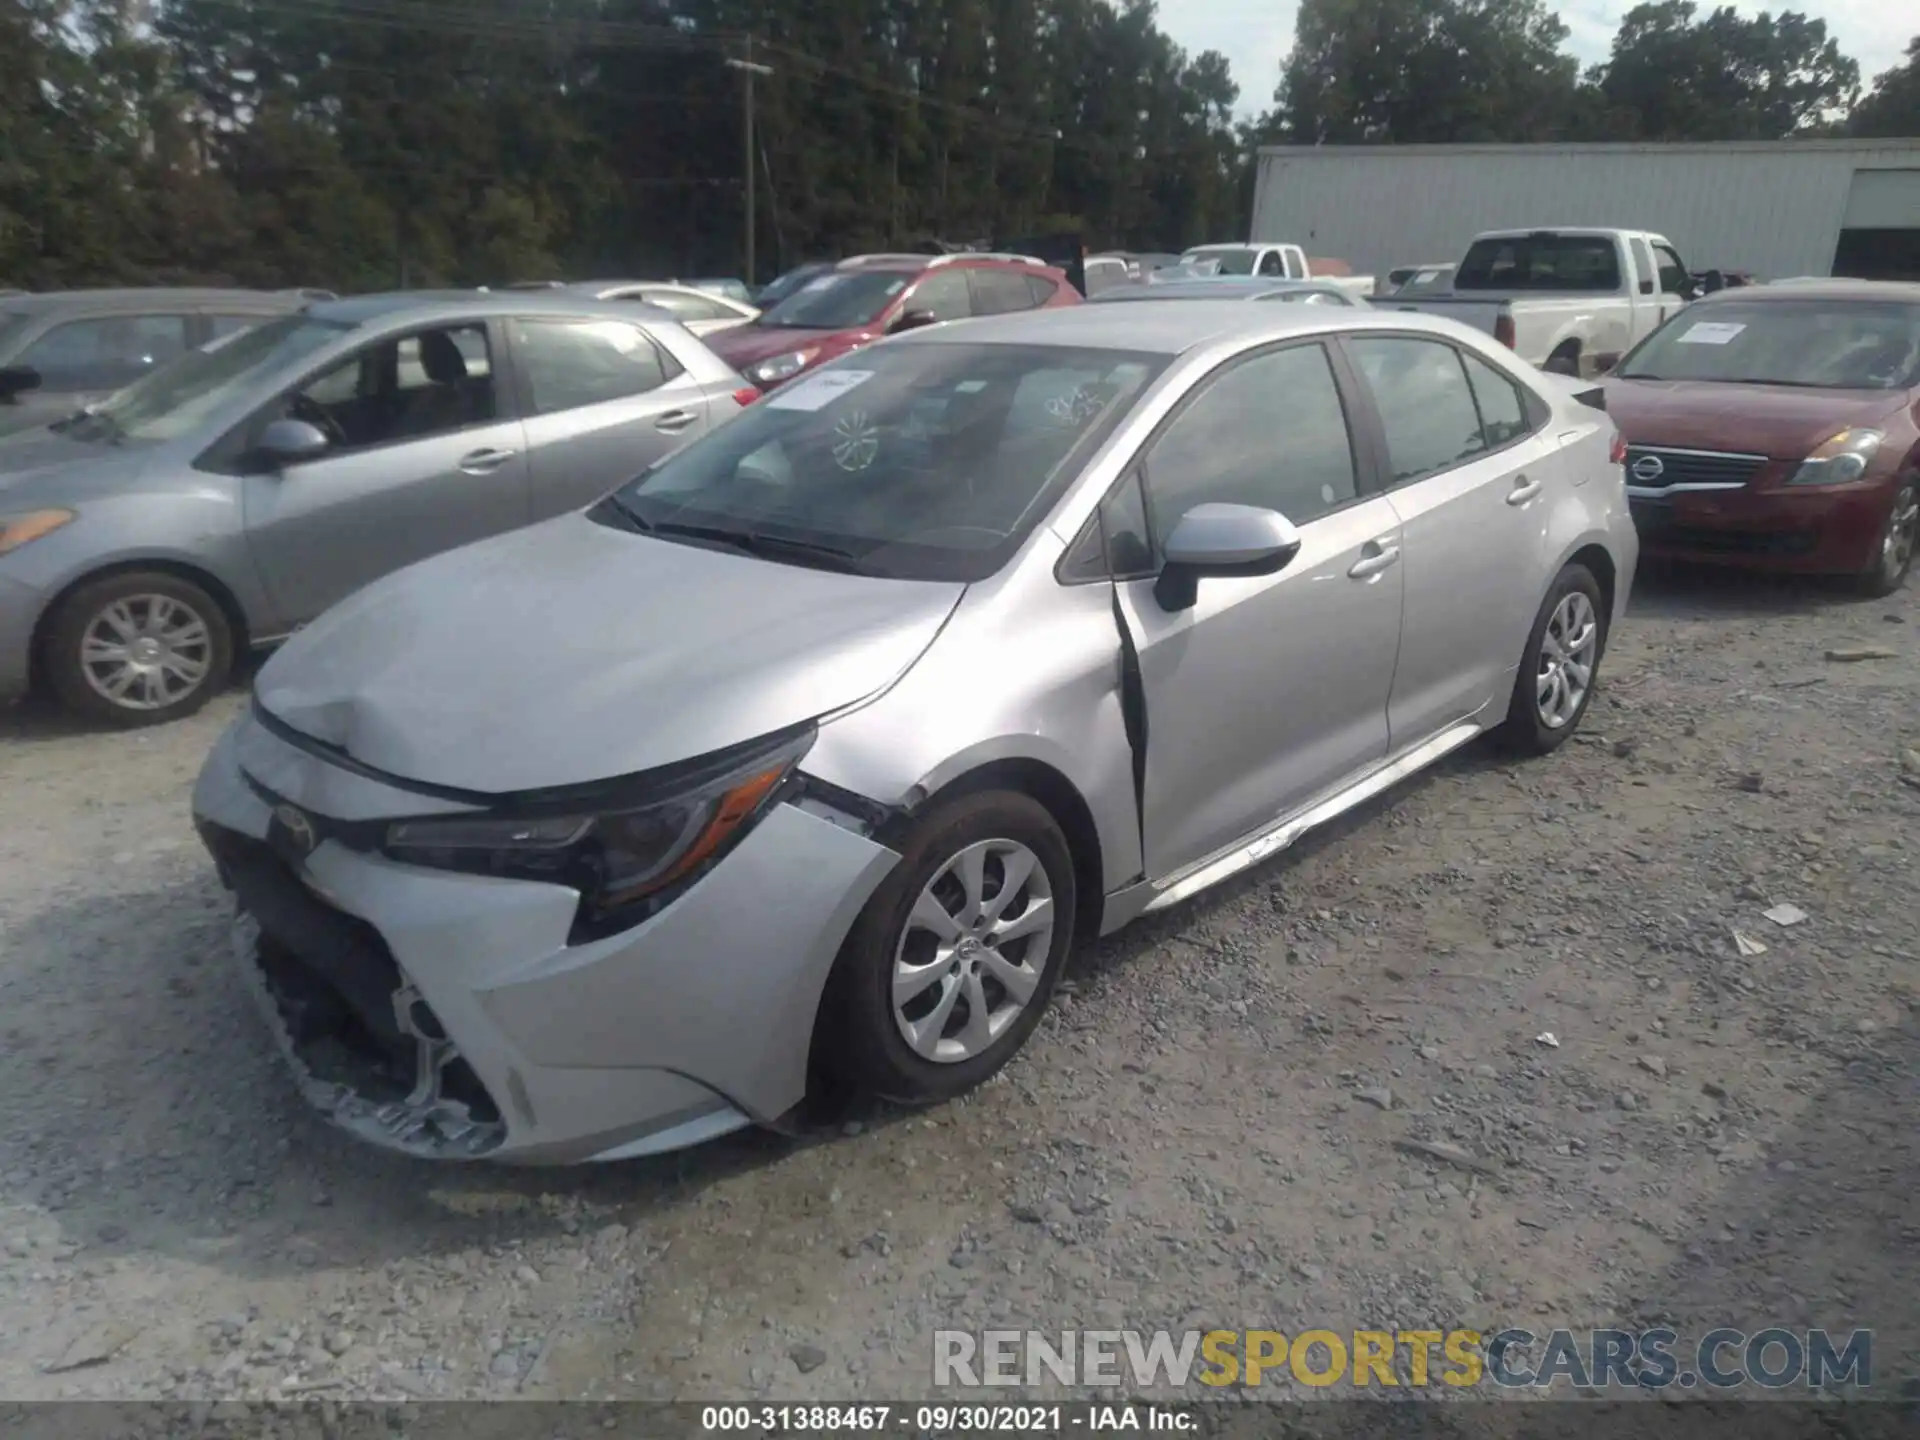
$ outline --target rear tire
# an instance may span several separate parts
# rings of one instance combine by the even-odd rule
[[[1506,722],[1494,733],[1501,747],[1521,756],[1543,756],[1560,747],[1578,728],[1591,701],[1605,649],[1608,621],[1603,592],[1590,570],[1578,563],[1565,566],[1550,587],[1530,632],[1515,681]]]
[[[1855,578],[1855,588],[1866,598],[1886,598],[1900,589],[1910,573],[1920,532],[1920,481],[1907,480],[1894,495],[1887,521],[1882,530],[1872,566]]]
[[[1041,1019],[1073,942],[1077,903],[1076,878],[1067,843],[1048,810],[1026,794],[1000,790],[964,796],[938,807],[914,824],[899,847],[902,859],[876,891],[849,933],[830,978],[812,1043],[816,1067],[855,1094],[916,1105],[946,1101],[984,1082],[1016,1054]]]
[[[197,712],[225,683],[233,667],[233,631],[221,606],[200,585],[166,572],[132,571],[85,583],[61,600],[47,622],[40,659],[50,686],[67,710],[91,720],[125,728],[161,724]]]

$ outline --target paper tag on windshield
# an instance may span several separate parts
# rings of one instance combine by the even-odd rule
[[[816,411],[870,379],[875,372],[854,370],[828,370],[802,378],[778,390],[762,403],[771,408],[805,411]]]
[[[1695,324],[1684,333],[1677,337],[1676,343],[1688,344],[1726,345],[1746,329],[1746,324],[1725,322],[1702,322]]]

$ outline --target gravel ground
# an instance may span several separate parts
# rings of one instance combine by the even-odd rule
[[[1920,590],[1862,605],[1817,586],[1648,577],[1607,662],[1605,688],[1576,744],[1522,767],[1474,748],[1239,882],[1086,951],[1028,1053],[974,1097],[931,1113],[844,1116],[812,1142],[743,1135],[682,1156],[573,1173],[422,1168],[330,1132],[298,1102],[226,960],[223,898],[188,824],[191,779],[237,693],[190,722],[135,735],[85,734],[33,712],[0,720],[0,1397],[924,1396],[935,1327],[1523,1325],[1873,1326],[1877,1392],[1920,1376],[1920,936],[1912,901],[1920,839],[1920,708]],[[1401,1141],[1442,1141],[1483,1163],[1472,1169],[1408,1153]],[[1789,929],[1762,917],[1778,901],[1808,914]],[[1740,955],[1736,929],[1767,947]]]

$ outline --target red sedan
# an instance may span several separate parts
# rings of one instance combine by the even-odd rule
[[[1920,497],[1920,285],[1838,280],[1724,290],[1686,307],[1627,355],[1605,383],[1608,411],[1627,441],[1628,493],[1644,556],[1797,573],[1848,575],[1869,595],[1885,595],[1900,587],[1912,565]]]

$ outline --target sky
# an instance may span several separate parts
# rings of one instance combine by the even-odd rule
[[[1241,92],[1238,113],[1250,117],[1269,106],[1282,58],[1291,47],[1296,6],[1293,0],[1157,0],[1161,28],[1192,54],[1213,48],[1227,55]],[[1745,14],[1797,10],[1825,21],[1843,51],[1859,63],[1864,83],[1900,63],[1909,40],[1920,31],[1920,14],[1912,0],[1774,0],[1770,3],[1732,0],[1733,8]],[[1637,0],[1573,0],[1557,9],[1571,32],[1567,47],[1584,65],[1606,59],[1618,20]],[[1700,0],[1700,10],[1709,11],[1724,0]]]

